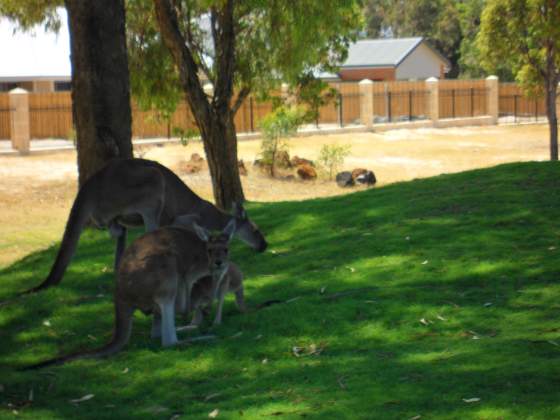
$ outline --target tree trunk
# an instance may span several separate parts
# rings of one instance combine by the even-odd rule
[[[232,118],[227,117],[225,121],[221,120],[219,116],[213,115],[211,122],[201,129],[201,134],[207,159],[212,181],[215,202],[218,207],[225,210],[229,210],[234,202],[244,202],[244,196],[241,182],[239,172],[237,152],[237,140],[235,128]]]
[[[212,180],[215,204],[224,211],[230,209],[233,201],[240,202],[245,201],[240,178],[237,157],[237,141],[231,104],[233,88],[235,35],[233,29],[233,1],[229,0],[223,2],[221,10],[212,12],[212,19],[218,20],[220,24],[219,34],[215,34],[216,62],[220,64],[214,87],[214,95],[210,103],[198,77],[199,68],[194,59],[192,51],[188,48],[185,38],[181,31],[176,10],[170,0],[154,0],[156,16],[163,42],[169,50],[178,68],[181,83],[187,101],[198,126],[203,142]]]
[[[558,124],[556,108],[557,88],[558,81],[554,79],[547,81],[546,94],[546,109],[549,126],[550,148],[550,157],[551,161],[558,161]]]
[[[76,128],[79,180],[80,187],[93,174],[103,167],[108,161],[116,157],[125,158],[132,158],[130,91],[125,32],[125,17],[124,0],[99,0],[93,1],[65,0],[68,16],[71,47],[72,81],[72,96],[74,120]]]

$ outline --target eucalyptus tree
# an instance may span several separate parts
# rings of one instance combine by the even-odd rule
[[[558,161],[558,123],[556,107],[560,77],[560,8],[556,0],[488,0],[482,15],[481,27],[477,40],[486,68],[490,70],[501,64],[510,66],[518,82],[522,84],[528,92],[535,94],[544,93],[546,100],[546,111],[549,124],[550,144],[550,160]]]
[[[129,44],[133,92],[143,104],[165,108],[168,113],[181,97],[185,98],[191,110],[203,141],[212,180],[215,203],[226,210],[233,201],[242,201],[244,197],[237,164],[237,141],[234,117],[249,94],[268,92],[282,82],[295,82],[303,73],[320,70],[332,71],[344,58],[349,44],[361,27],[361,2],[354,0],[302,0],[298,1],[282,0],[269,1],[261,0],[153,0],[153,4],[146,0],[127,0]],[[213,93],[209,95],[205,89],[207,82],[213,86]],[[168,51],[168,56],[161,51],[163,47]]]

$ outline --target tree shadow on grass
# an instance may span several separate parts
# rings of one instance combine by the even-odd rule
[[[0,308],[2,377],[7,378],[2,402],[25,401],[31,388],[35,390],[34,402],[22,412],[34,416],[101,418],[168,418],[182,412],[185,418],[201,418],[217,407],[224,418],[245,417],[410,418],[419,415],[432,418],[552,418],[560,416],[555,393],[559,380],[557,336],[558,267],[551,255],[560,230],[555,215],[560,199],[556,191],[543,195],[560,171],[550,164],[522,164],[429,179],[331,199],[254,206],[250,214],[268,235],[270,251],[259,255],[237,243],[232,256],[246,274],[247,300],[253,309],[266,300],[295,300],[239,315],[228,301],[224,325],[212,331],[219,337],[218,341],[165,350],[149,337],[149,319],[137,315],[130,345],[119,355],[104,361],[79,361],[51,370],[55,376],[41,372],[15,373],[14,367],[78,349],[97,347],[109,338],[112,325],[112,273],[102,271],[112,263],[112,243],[97,233],[86,234],[64,282],[55,290],[22,299],[20,304]],[[47,273],[54,251],[39,252],[0,272],[0,279],[7,294],[39,271]],[[93,393],[95,398],[77,405],[67,400]]]

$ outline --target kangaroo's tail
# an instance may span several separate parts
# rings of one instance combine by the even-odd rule
[[[120,303],[116,300],[115,305],[115,326],[112,340],[108,344],[103,347],[93,351],[76,353],[47,360],[36,364],[24,367],[20,370],[33,370],[50,366],[60,365],[73,360],[87,358],[100,358],[107,357],[116,353],[123,349],[128,342],[131,334],[134,308],[127,304]]]
[[[54,263],[47,278],[40,284],[22,293],[23,295],[33,293],[50,287],[59,284],[75,252],[80,235],[91,214],[89,199],[89,190],[87,182],[79,191],[71,209],[70,215],[68,219],[62,241]]]

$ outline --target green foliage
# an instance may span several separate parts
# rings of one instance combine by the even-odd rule
[[[279,107],[264,117],[260,124],[262,136],[263,136],[261,143],[260,158],[263,164],[270,167],[270,175],[274,177],[278,154],[281,152],[288,152],[287,138],[295,134],[299,125],[303,122],[305,115],[305,111],[302,107],[293,106],[289,107],[284,105]]]
[[[556,85],[560,76],[560,8],[554,1],[552,6],[548,0],[489,0],[483,12],[480,32],[477,39],[477,44],[483,59],[482,65],[489,71],[494,71],[504,64],[511,68],[516,80],[523,85],[528,93],[535,95],[544,92],[546,83],[551,79],[556,79]],[[551,64],[553,68],[549,68],[548,57],[552,58]]]
[[[481,15],[487,0],[466,0],[462,1],[444,0],[415,0],[411,1],[395,0],[371,0],[366,3],[365,13],[367,25],[368,36],[375,37],[393,36],[397,37],[412,36],[423,36],[445,56],[452,63],[452,69],[448,76],[452,77],[459,76],[463,78],[481,78],[488,74],[486,70],[481,64],[481,53],[475,40],[480,28]],[[492,69],[492,73],[498,75],[501,80],[512,80],[513,77],[509,68],[503,64]]]
[[[69,352],[99,347],[111,338],[114,314],[112,299],[114,285],[112,243],[106,232],[86,231],[62,284],[54,289],[1,306],[0,375],[2,382],[0,417],[28,419],[81,419],[85,420],[170,418],[201,419],[219,408],[219,419],[307,418],[314,419],[410,419],[419,415],[424,419],[559,419],[558,380],[560,376],[558,318],[560,295],[558,260],[560,226],[558,222],[560,166],[552,163],[521,163],[413,181],[327,199],[250,205],[247,212],[267,235],[271,252],[257,254],[239,241],[234,241],[231,256],[244,273],[248,313],[239,314],[230,295],[226,300],[223,325],[213,329],[208,321],[201,331],[182,333],[179,339],[213,333],[218,339],[165,349],[150,337],[151,317],[136,313],[130,344],[119,354],[103,360],[81,360],[40,372],[19,372],[15,368]],[[0,270],[0,301],[36,284],[48,273],[58,246],[52,246]],[[270,300],[291,301],[258,309],[260,304]],[[95,397],[78,404],[68,403],[89,394]],[[469,398],[481,398],[478,402],[465,403]]]
[[[460,45],[459,58],[460,74],[461,78],[469,79],[476,78],[481,78],[487,75],[480,62],[480,53],[475,41],[479,30],[482,11],[486,0],[472,0],[464,2],[457,3],[457,9],[459,13],[461,31],[463,38]],[[500,74],[500,79],[503,79],[503,74]]]
[[[43,24],[46,30],[51,30],[58,31],[61,23],[57,13],[55,9],[64,5],[63,0],[0,0],[0,16],[5,16],[17,22],[23,30],[29,29],[35,25],[39,24]]]
[[[235,71],[234,82],[237,90],[244,88],[263,98],[283,81],[293,85],[312,67],[332,72],[338,62],[344,59],[347,47],[361,25],[361,14],[358,0],[297,1],[281,0],[273,2],[253,1],[235,2]],[[127,31],[130,60],[132,93],[143,107],[173,110],[182,95],[177,70],[163,45],[153,13],[151,0],[127,0]],[[176,3],[180,25],[199,70],[198,74],[201,81],[206,80],[215,85],[218,78],[224,70],[217,65],[208,16],[209,8],[223,4],[219,0],[200,1],[184,0]]]
[[[200,136],[200,132],[198,130],[190,128],[186,129],[181,127],[176,126],[172,128],[172,135],[179,138],[181,145],[186,146],[189,144],[190,140],[196,138]]]
[[[171,57],[162,44],[154,13],[152,0],[126,0],[127,11],[126,22],[127,45],[129,60],[130,84],[133,97],[140,108],[144,110],[156,110],[166,121],[170,120],[178,104],[183,97],[178,74]]]
[[[298,104],[305,107],[306,111],[303,119],[307,122],[314,122],[318,121],[320,108],[330,103],[337,98],[338,93],[336,89],[328,85],[328,83],[316,78],[310,73],[306,73],[299,78],[296,84],[297,86],[297,91],[296,95]]]
[[[452,78],[458,74],[458,53],[462,38],[458,12],[456,2],[452,0],[416,0],[412,1],[396,0],[369,0],[366,5],[365,12],[368,36],[373,37],[403,37],[422,36],[451,62],[452,68],[449,74]]]
[[[350,145],[326,144],[321,147],[317,161],[317,162],[325,171],[328,175],[329,179],[333,179],[335,174],[342,166],[346,157],[350,154],[351,147]]]

